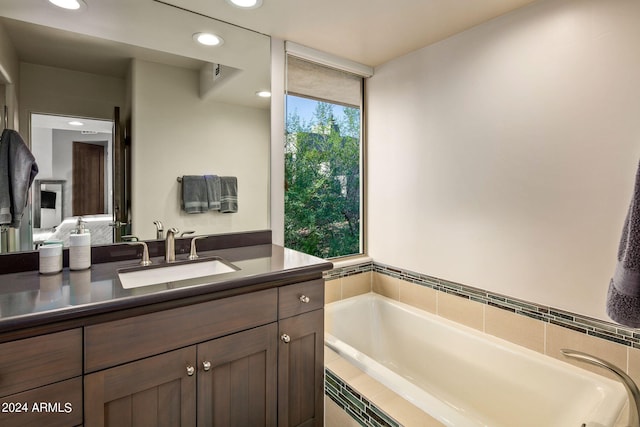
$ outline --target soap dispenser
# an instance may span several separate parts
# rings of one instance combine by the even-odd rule
[[[75,229],[69,237],[70,242],[69,251],[69,266],[70,270],[82,270],[90,268],[91,264],[91,245],[90,232],[84,228],[85,221],[83,221],[82,217],[78,217]]]

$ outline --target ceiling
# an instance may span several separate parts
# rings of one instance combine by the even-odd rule
[[[238,69],[243,71],[232,76],[229,71],[212,84],[199,91],[202,99],[216,99],[216,101],[269,109],[270,100],[257,97],[256,92],[270,87],[270,39],[265,35],[153,0],[86,0],[87,7],[78,11],[65,10],[54,6],[45,0],[1,0],[0,15],[0,53],[9,45],[15,51],[18,61],[53,67],[123,78],[128,71],[131,58],[188,68],[197,71],[203,70],[201,80],[210,83],[207,71],[214,64],[220,64],[227,70]],[[213,32],[222,36],[226,42],[221,46],[213,48],[196,44],[191,36],[198,31]],[[10,81],[10,76],[0,66],[0,81]]]
[[[113,121],[97,120],[85,118],[78,118],[66,116],[41,114],[31,114],[31,126],[34,128],[55,129],[75,131],[79,133],[83,132],[112,134]],[[80,122],[83,125],[71,125],[70,121]]]
[[[163,2],[187,9],[281,39],[288,40],[328,53],[374,67],[395,58],[438,41],[531,3],[536,0],[309,0],[265,0],[261,8],[250,10],[239,10],[228,5],[225,0],[163,0]]]
[[[130,58],[134,57],[140,59],[196,70],[203,66],[204,61],[122,43],[115,42],[83,34],[54,29],[44,26],[2,17],[0,15],[0,24],[4,27],[13,46],[22,62],[32,63],[116,77],[124,77],[128,69]]]
[[[290,41],[363,64],[374,67],[412,51],[436,42],[531,3],[536,0],[320,0],[265,0],[259,9],[243,10],[231,6],[224,0],[85,0],[88,9],[69,20],[69,14],[44,5],[46,0],[10,0],[3,5],[3,16],[66,30],[70,33],[84,33],[122,43],[110,51],[113,59],[133,56],[126,44],[141,46],[198,59],[199,52],[184,52],[184,45],[167,36],[175,33],[177,28],[197,22],[198,14],[232,24],[222,29],[228,36],[236,38],[242,27],[283,40]],[[20,52],[36,52],[40,56],[50,50],[51,64],[55,65],[55,55],[69,61],[80,52],[92,59],[92,41],[81,36],[76,39],[74,48],[61,53],[52,50],[51,35],[42,30],[32,33],[33,29],[16,22],[9,22],[11,35]],[[247,55],[237,54],[231,57],[221,57],[219,62],[244,69],[251,69],[255,66],[247,61]],[[169,29],[166,25],[167,14],[178,8],[197,13],[190,16],[185,15]],[[94,61],[84,61],[85,65],[92,63],[106,73],[107,62],[96,57]],[[121,73],[127,62],[110,60],[110,66],[120,67],[120,71],[113,70],[113,74]],[[110,33],[103,23],[110,21],[117,31]],[[247,52],[251,49],[251,42],[248,38],[241,51]],[[73,40],[72,36],[65,36],[67,42]],[[191,67],[200,66],[192,62]],[[99,48],[106,51],[106,45]]]

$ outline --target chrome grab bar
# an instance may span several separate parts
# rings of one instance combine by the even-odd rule
[[[632,378],[616,366],[604,360],[590,354],[570,349],[561,349],[561,352],[567,357],[583,361],[605,369],[614,374],[622,383],[627,391],[629,403],[629,412],[628,427],[640,427],[640,416],[639,412],[640,408],[640,391]]]

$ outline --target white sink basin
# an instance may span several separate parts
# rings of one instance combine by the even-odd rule
[[[239,270],[237,267],[218,259],[212,259],[210,260],[194,261],[182,262],[178,264],[168,264],[130,269],[123,269],[118,272],[118,276],[124,289],[129,289],[190,279],[217,275],[232,272]]]

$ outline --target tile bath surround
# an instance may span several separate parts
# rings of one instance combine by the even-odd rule
[[[335,269],[325,274],[325,298],[327,303],[372,291],[522,346],[602,375],[614,377],[596,367],[566,359],[560,352],[560,348],[570,348],[590,353],[609,361],[622,369],[640,384],[640,331],[604,321],[583,316],[557,309],[507,297],[457,283],[371,261]],[[341,372],[334,372],[334,376],[340,377]],[[348,405],[349,401],[341,401],[342,405]],[[351,385],[347,378],[342,379]]]

